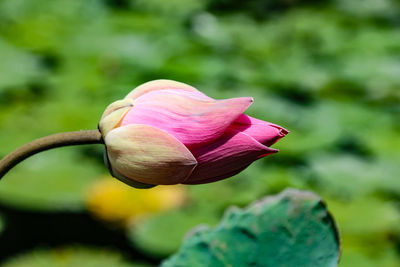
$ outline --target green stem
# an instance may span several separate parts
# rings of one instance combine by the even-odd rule
[[[86,131],[80,131],[60,133],[52,135],[37,139],[20,147],[9,154],[0,161],[0,179],[10,170],[19,163],[25,159],[37,153],[48,150],[53,148],[76,145],[93,144],[103,144],[101,133],[97,130],[90,130]]]

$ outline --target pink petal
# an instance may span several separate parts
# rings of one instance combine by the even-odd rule
[[[289,131],[278,125],[265,121],[264,121],[242,114],[231,126],[232,129],[237,130],[246,134],[252,137],[259,142],[267,146],[271,146],[283,137],[287,135]]]
[[[148,93],[136,99],[134,105],[125,116],[121,124],[123,126],[131,124],[146,124],[163,130],[180,140],[183,144],[189,148],[210,143],[222,136],[226,130],[247,108],[253,102],[252,98],[247,97],[222,100],[214,100],[210,98],[198,95],[196,92],[189,92],[181,90],[163,90]]]
[[[150,81],[141,85],[137,87],[128,94],[125,98],[135,99],[141,96],[150,92],[161,90],[167,90],[176,89],[183,90],[189,92],[197,93],[198,95],[202,95],[206,97],[203,93],[199,91],[195,88],[187,84],[171,80],[161,79],[157,80]]]
[[[203,184],[210,183],[222,180],[227,178],[232,177],[246,169],[251,163],[248,164],[240,168],[238,168],[232,171],[218,176],[218,175],[211,178],[202,180],[203,179],[195,180],[188,179],[182,184],[189,184],[193,185],[198,184]]]
[[[193,184],[206,183],[215,181],[230,177],[242,171],[254,161],[265,156],[278,152],[278,150],[270,148],[260,143],[253,138],[244,133],[234,130],[230,130],[219,139],[211,144],[191,150],[197,160],[198,164],[188,179],[182,182],[186,184]]]

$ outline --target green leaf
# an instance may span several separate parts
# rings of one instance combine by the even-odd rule
[[[42,249],[18,256],[6,262],[2,267],[23,267],[27,266],[34,267],[45,267],[49,266],[54,267],[73,267],[77,266],[84,267],[107,267],[111,266],[116,267],[145,267],[149,265],[131,263],[123,259],[121,255],[115,252],[103,249],[79,247],[68,247],[60,249],[46,250]]]
[[[219,225],[213,229],[207,228],[195,231],[185,241],[179,252],[162,263],[162,267],[177,266],[213,266],[217,267],[222,266],[337,266],[340,248],[338,232],[333,219],[327,210],[321,198],[310,192],[303,192],[295,190],[287,190],[276,196],[268,197],[251,205],[245,209],[232,208],[228,211]]]

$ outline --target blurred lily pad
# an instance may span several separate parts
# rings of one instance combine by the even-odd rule
[[[358,198],[351,202],[332,199],[327,199],[330,209],[337,219],[337,222],[340,227],[342,240],[343,252],[341,262],[341,266],[385,266],[392,267],[397,266],[400,262],[400,258],[396,251],[396,246],[389,241],[400,238],[400,233],[398,227],[400,219],[396,202],[384,201],[376,197],[366,197]]]
[[[1,180],[0,193],[0,202],[9,205],[24,209],[43,210],[83,210],[85,207],[85,200],[87,187],[105,170],[96,165],[94,161],[85,158],[74,151],[73,148],[66,148],[44,152],[28,159],[13,169]]]
[[[319,188],[334,195],[346,198],[365,195],[371,193],[381,190],[399,193],[400,187],[400,181],[397,176],[399,169],[399,165],[390,161],[375,161],[373,165],[367,160],[361,158],[350,154],[333,154],[316,154],[311,157],[311,169],[315,176],[315,180]]]
[[[74,267],[78,266],[85,267],[111,267],[109,266],[118,267],[149,267],[150,265],[129,262],[123,258],[120,254],[114,251],[104,250],[104,249],[80,247],[68,247],[64,248],[54,249],[49,250],[43,249],[20,255],[5,262],[2,266],[5,267],[51,267]]]
[[[398,226],[400,222],[400,215],[398,212],[398,208],[395,202],[385,201],[375,197],[362,197],[364,198],[359,198],[351,202],[346,201],[346,202],[334,200],[328,200],[330,210],[337,216],[337,220],[344,237],[348,236],[352,237],[357,236],[366,238],[379,240],[396,236],[400,237],[400,232],[398,232]],[[372,247],[376,246],[371,243]]]
[[[44,73],[39,67],[39,62],[38,58],[31,54],[19,50],[3,40],[4,39],[0,39],[0,51],[2,51],[2,59],[0,62],[0,100],[4,100],[8,97],[11,97],[11,94],[17,95],[22,93],[23,87],[27,85],[33,79],[38,78],[42,78]],[[13,92],[9,90],[8,94],[6,91],[10,88],[14,88]],[[3,105],[6,102],[1,101]]]
[[[187,208],[183,209],[165,212],[150,217],[142,218],[144,219],[134,223],[128,233],[128,234],[133,243],[142,250],[157,257],[165,257],[178,250],[186,233],[195,226],[202,223],[209,224],[215,224],[218,220],[218,215],[202,210]]]

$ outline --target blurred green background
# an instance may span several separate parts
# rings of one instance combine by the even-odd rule
[[[161,78],[178,80],[194,86],[214,98],[252,96],[256,99],[247,114],[284,126],[292,132],[275,145],[281,152],[257,162],[236,177],[212,184],[188,187],[182,186],[142,191],[130,188],[108,177],[103,162],[103,148],[97,145],[57,149],[37,155],[20,164],[0,182],[0,261],[5,266],[126,266],[153,266],[176,250],[186,232],[200,223],[215,224],[229,205],[244,206],[263,196],[279,192],[287,187],[312,190],[325,199],[341,230],[343,246],[341,266],[400,266],[400,0],[247,0],[11,0],[0,0],[0,158],[17,147],[36,138],[58,132],[95,128],[103,111],[108,104],[124,96],[135,87],[147,81]]]

